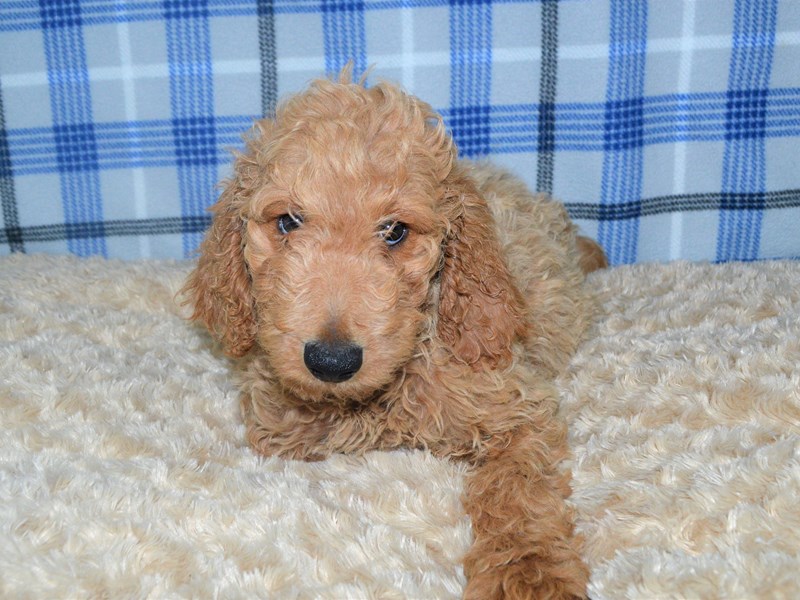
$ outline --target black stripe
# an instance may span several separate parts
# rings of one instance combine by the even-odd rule
[[[262,116],[273,115],[277,101],[277,60],[275,32],[274,0],[258,0],[257,4],[261,82],[261,104]]]
[[[719,193],[676,195],[657,197],[616,205],[599,205],[583,203],[566,203],[571,218],[590,220],[622,220],[675,212],[713,211],[732,206],[737,210],[764,210],[800,207],[800,188],[772,192],[758,193],[723,194]],[[101,236],[111,237],[197,233],[205,231],[211,223],[211,215],[195,216],[158,218],[138,220],[123,220],[17,227],[13,234],[19,242],[40,242]],[[0,243],[10,244],[9,229],[0,230]]]
[[[20,227],[12,164],[5,119],[2,88],[0,88],[0,204],[2,204],[2,211],[4,227],[0,235],[2,235],[3,242],[9,245],[11,252],[24,252],[24,237]]]
[[[602,205],[583,203],[565,203],[571,218],[601,221],[614,221],[635,219],[640,217],[668,213],[725,210],[764,210],[800,207],[800,189],[792,189],[772,192],[756,193],[714,193],[679,195],[674,195],[650,198],[637,201],[611,205]]]
[[[558,41],[558,0],[542,0],[542,29],[539,107],[538,115],[537,162],[537,169],[536,190],[551,193],[553,186],[554,153],[555,147],[555,111],[558,59],[557,49]]]
[[[115,220],[99,222],[88,222],[18,227],[19,239],[28,242],[43,242],[70,239],[82,239],[100,236],[109,237],[160,235],[192,233],[204,232],[211,223],[211,215],[159,218],[136,220]],[[8,228],[0,231],[0,243],[10,243]]]

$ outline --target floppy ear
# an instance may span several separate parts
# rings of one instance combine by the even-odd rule
[[[516,336],[523,336],[527,330],[524,302],[515,284],[502,254],[493,219],[485,201],[478,193],[473,183],[462,175],[455,174],[449,183],[447,202],[451,203],[451,229],[445,243],[444,263],[441,275],[438,328],[438,336],[450,346],[458,358],[475,367],[482,362],[493,368],[507,364],[512,359],[511,346]]]
[[[241,213],[245,192],[242,188],[239,178],[235,178],[228,182],[218,202],[210,208],[213,215],[212,223],[200,248],[200,256],[196,268],[190,275],[182,291],[186,298],[186,303],[193,303],[194,311],[191,318],[203,322],[214,337],[222,342],[225,353],[234,357],[243,356],[252,347],[255,337],[255,316],[250,277],[244,260],[242,232],[245,226]]]

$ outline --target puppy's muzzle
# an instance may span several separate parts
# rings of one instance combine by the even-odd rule
[[[353,377],[362,365],[363,353],[361,346],[347,341],[310,341],[305,344],[304,351],[304,363],[313,376],[324,382],[336,383],[345,381]]]

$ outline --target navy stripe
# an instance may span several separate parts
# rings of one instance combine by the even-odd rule
[[[14,180],[14,171],[12,165],[5,119],[2,88],[0,85],[0,204],[2,208],[3,225],[2,232],[6,238],[4,243],[8,244],[11,252],[25,252],[24,239],[20,225],[17,207],[17,201]]]
[[[60,178],[61,200],[66,224],[81,222],[100,222],[104,218],[99,176],[98,150],[95,136],[86,52],[83,35],[81,8],[77,0],[67,0],[57,3],[40,0],[39,9],[47,65],[51,108],[53,120],[53,134],[57,168]],[[68,251],[78,255],[106,254],[106,244],[101,230],[96,235],[68,240]]]
[[[661,196],[608,205],[601,205],[589,203],[565,203],[571,218],[600,221],[615,221],[634,220],[641,217],[680,212],[716,211],[727,205],[729,210],[748,211],[756,209],[784,209],[800,207],[800,189],[792,189],[771,192],[750,194],[746,193],[727,194],[719,193],[709,193]]]
[[[117,2],[98,2],[82,9],[82,24],[91,26],[114,24],[124,22],[135,22],[161,20],[164,16],[162,0],[137,1],[126,6],[124,12],[118,12]],[[39,15],[35,5],[31,7],[26,5],[17,6],[0,4],[0,31],[15,31],[38,30],[40,26]],[[275,0],[273,10],[275,14],[317,14],[327,10],[333,12],[347,10],[346,3],[328,0]],[[208,0],[204,2],[206,14],[211,18],[224,17],[241,17],[256,16],[258,12],[257,4],[250,0]],[[403,8],[431,8],[449,6],[453,0],[362,0],[363,11],[372,11],[395,10]],[[492,0],[493,4],[518,4],[521,0]],[[191,5],[194,0],[187,0]]]
[[[175,167],[178,163],[178,153],[173,120],[161,120],[120,123],[94,123],[94,131],[98,164],[101,169],[148,167]],[[25,128],[8,131],[8,139],[12,154],[15,158],[15,172],[17,176],[54,172],[58,172],[58,165],[53,128]],[[249,115],[238,117],[218,117],[214,119],[214,137],[218,141],[215,156],[217,164],[226,164],[230,159],[228,148],[241,146],[241,133],[247,130],[258,115]]]
[[[754,206],[745,212],[738,208],[735,197],[738,192],[745,192],[756,196],[763,195],[766,190],[766,129],[769,82],[773,57],[778,6],[777,0],[737,0],[735,7],[733,30],[733,46],[729,74],[726,110],[726,141],[723,159],[722,196],[726,201],[722,204],[718,229],[717,261],[755,259],[759,252],[764,206]]]
[[[556,146],[556,101],[558,58],[558,2],[554,0],[546,0],[542,2],[541,21],[542,51],[541,68],[539,82],[540,88],[539,97],[537,143],[537,166],[536,189],[543,192],[552,193],[553,184],[554,154]]]
[[[209,214],[191,216],[143,219],[139,220],[113,220],[98,222],[28,226],[21,227],[12,234],[27,242],[48,242],[93,236],[102,231],[108,237],[178,234],[188,232],[203,233],[212,222]],[[639,201],[605,206],[587,203],[565,203],[571,218],[590,220],[623,220],[674,212],[715,211],[731,199],[717,193],[677,195],[650,198]],[[756,195],[736,194],[736,204],[743,210],[751,210],[755,206],[762,206],[766,209],[782,209],[800,207],[800,188]],[[9,244],[13,236],[7,230],[0,230],[0,244]]]
[[[643,101],[643,125],[642,142],[644,146],[682,142],[719,142],[727,139],[731,126],[727,119],[727,93],[650,97]],[[101,169],[170,166],[177,165],[175,137],[172,120],[149,120],[120,123],[94,123],[94,132],[98,164]],[[487,144],[491,153],[512,153],[535,152],[541,147],[539,117],[543,109],[537,104],[487,106],[481,114],[488,122],[459,130],[458,135],[465,140],[473,133],[478,134],[478,143]],[[555,107],[554,151],[594,152],[602,151],[606,143],[601,127],[605,118],[605,104],[562,104]],[[59,172],[53,128],[19,128],[6,131],[17,176]],[[767,93],[763,132],[765,138],[793,137],[800,136],[800,90],[778,89]],[[259,114],[231,117],[216,117],[213,124],[217,147],[216,157],[218,165],[227,163],[229,159],[227,148],[240,146],[241,135]],[[451,124],[455,123],[456,112],[443,107],[440,111]]]
[[[217,178],[217,155],[216,120],[214,114],[213,83],[208,3],[203,1],[189,2],[182,0],[164,0],[164,8],[167,36],[167,48],[170,72],[170,93],[175,159],[177,165],[181,210],[183,216],[201,215],[212,200]],[[190,256],[199,245],[202,237],[197,231],[186,230],[183,241],[184,256]]]
[[[275,17],[273,0],[257,0],[259,46],[261,97],[261,116],[268,116],[274,112],[277,102],[278,89],[276,40],[275,35]]]
[[[327,73],[332,75],[337,74],[347,63],[352,62],[354,74],[357,80],[366,70],[366,45],[365,2],[358,0],[330,0],[320,4],[320,10],[322,14],[323,34],[323,40],[325,52],[325,68]]]
[[[644,128],[644,106],[643,99],[647,30],[647,4],[645,0],[611,0],[609,66],[603,137],[604,153],[600,204],[605,205],[619,204],[641,196],[643,168]],[[598,228],[598,240],[607,250],[611,264],[631,263],[636,260],[638,243],[638,220],[602,220]]]
[[[457,146],[461,155],[467,157],[479,157],[490,153],[490,130],[489,117],[491,100],[492,54],[492,2],[452,0],[450,8],[450,51],[451,73],[449,123]]]
[[[65,240],[79,240],[96,237],[100,235],[107,237],[116,237],[152,235],[185,234],[189,232],[201,234],[207,229],[211,222],[210,215],[143,219],[139,220],[114,220],[89,222],[63,223],[58,224],[20,227],[17,233],[25,242],[49,242]],[[8,244],[12,242],[8,230],[0,230],[0,244]]]

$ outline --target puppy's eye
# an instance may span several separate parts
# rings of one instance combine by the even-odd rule
[[[281,234],[286,235],[299,227],[303,222],[302,218],[299,215],[287,214],[280,215],[277,219],[277,228]]]
[[[384,224],[379,231],[379,235],[388,246],[394,246],[402,242],[406,238],[408,231],[408,227],[402,222],[395,221]]]

